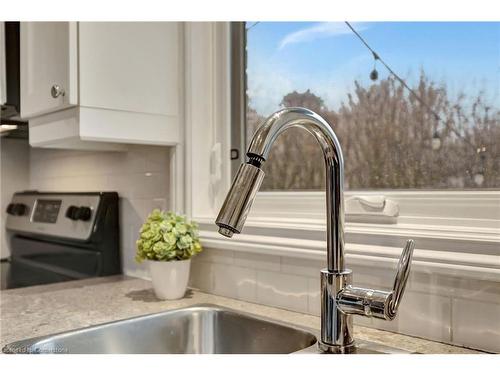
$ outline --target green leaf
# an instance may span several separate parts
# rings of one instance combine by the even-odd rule
[[[178,215],[171,211],[166,212],[155,209],[148,216],[145,223],[141,227],[139,233],[139,237],[136,243],[136,253],[135,260],[139,263],[146,259],[155,260],[168,261],[184,259],[189,259],[194,255],[202,251],[202,247],[199,241],[198,226],[197,222],[189,221],[184,215]]]

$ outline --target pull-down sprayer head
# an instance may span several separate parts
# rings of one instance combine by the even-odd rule
[[[219,233],[230,238],[235,233],[240,233],[247,217],[256,194],[260,187],[265,174],[260,168],[260,163],[251,159],[249,162],[241,164],[236,175],[230,190],[227,195],[224,203],[216,220],[216,223],[219,227]]]

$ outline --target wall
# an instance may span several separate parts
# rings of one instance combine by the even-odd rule
[[[135,243],[139,229],[148,213],[155,208],[168,209],[169,163],[169,151],[168,147],[152,146],[140,146],[134,145],[129,147],[129,152],[99,152],[60,150],[36,148],[31,149],[29,183],[30,188],[45,191],[117,191],[120,197],[120,222],[122,259],[124,274],[145,278],[148,274],[145,264],[139,265],[134,261],[135,249]]]
[[[0,221],[0,234],[1,258],[5,258],[9,256],[9,252],[8,239],[5,233],[6,208],[9,203],[14,192],[27,189],[29,185],[29,173],[30,151],[29,145],[27,140],[20,139],[0,138],[0,165],[1,183],[0,190],[1,200],[0,208],[1,212]]]
[[[500,283],[418,272],[413,271],[410,277],[398,317],[391,322],[360,317],[355,317],[355,324],[363,325],[438,341],[496,352],[500,352]],[[319,270],[325,267],[326,261],[315,261],[311,260],[215,249],[207,249],[193,260],[190,285],[201,290],[215,294],[315,315],[320,315],[320,293]],[[373,267],[347,265],[353,270],[354,283],[360,286],[387,290],[392,286],[395,270]]]

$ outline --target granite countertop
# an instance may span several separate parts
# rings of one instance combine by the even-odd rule
[[[56,333],[102,323],[204,303],[213,304],[313,329],[319,330],[319,317],[203,293],[191,289],[183,299],[174,301],[160,301],[155,297],[150,281],[123,276],[114,276],[0,291],[0,343],[1,347],[13,341]],[[478,351],[370,328],[355,326],[355,337],[361,339],[413,352],[426,353],[479,353]]]

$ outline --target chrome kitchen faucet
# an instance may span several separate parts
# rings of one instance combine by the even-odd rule
[[[321,270],[321,335],[318,345],[322,351],[332,353],[349,353],[355,349],[353,334],[352,314],[391,320],[395,318],[408,279],[414,247],[414,240],[408,240],[400,258],[392,292],[383,291],[352,286],[352,271],[345,268],[344,231],[344,202],[343,198],[344,166],[342,151],[337,138],[331,126],[319,115],[305,108],[294,107],[280,110],[272,115],[256,130],[247,152],[248,161],[240,166],[224,203],[216,220],[220,234],[230,238],[235,233],[240,233],[257,192],[264,178],[264,173],[260,167],[267,159],[272,145],[281,133],[292,127],[301,127],[311,133],[322,148],[326,170],[327,240],[327,268]]]

